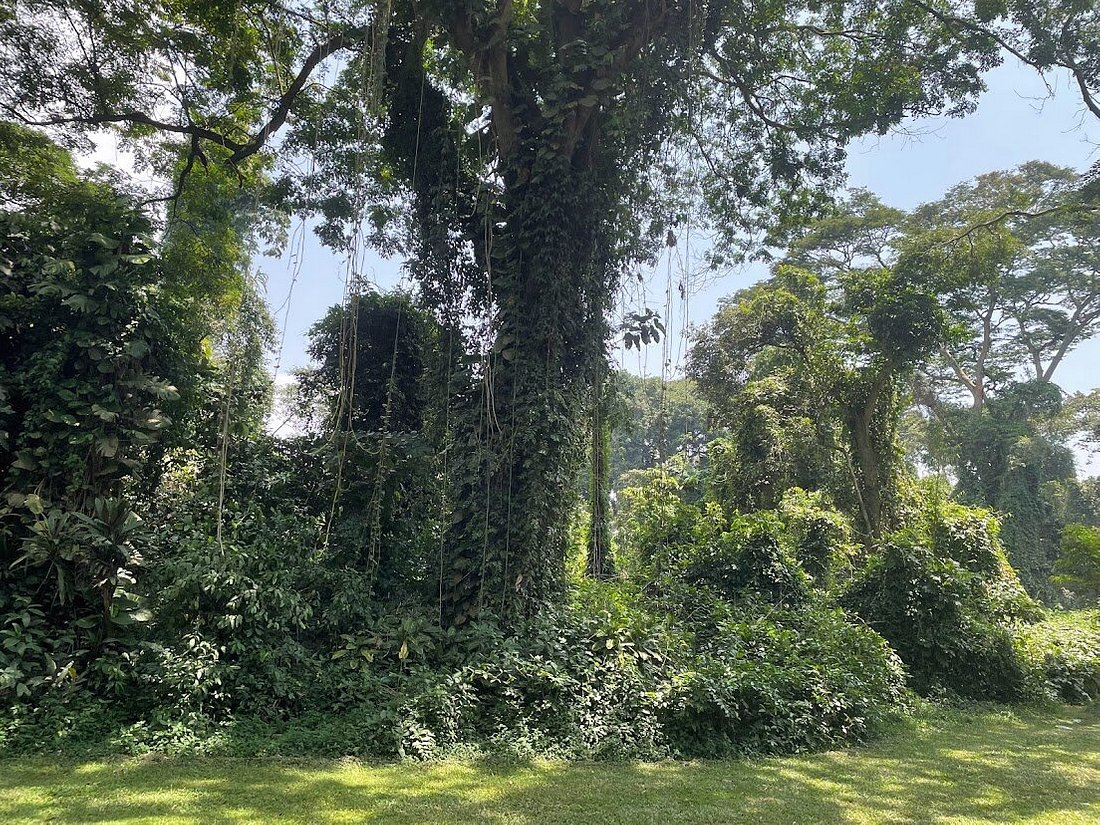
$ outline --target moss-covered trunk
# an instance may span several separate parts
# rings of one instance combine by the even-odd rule
[[[892,528],[897,504],[898,476],[901,469],[898,461],[897,428],[900,411],[894,377],[888,366],[880,368],[860,381],[865,385],[858,389],[847,410],[846,419],[851,451],[855,462],[853,475],[867,539],[874,540]]]

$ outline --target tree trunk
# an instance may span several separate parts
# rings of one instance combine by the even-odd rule
[[[864,414],[857,414],[850,421],[850,427],[853,450],[856,458],[858,492],[862,507],[868,537],[875,540],[882,532],[882,519],[883,499],[881,463],[872,434],[872,422]]]
[[[847,422],[851,447],[856,462],[857,490],[863,512],[868,540],[878,539],[891,526],[894,494],[897,486],[895,457],[896,415],[896,393],[886,366],[868,381],[865,395],[848,409]]]
[[[507,620],[527,615],[559,589],[563,577],[566,530],[572,502],[567,494],[584,449],[580,426],[597,364],[604,360],[605,316],[614,279],[608,253],[617,167],[596,168],[598,119],[590,116],[580,125],[537,126],[504,118],[514,104],[509,84],[479,75],[480,82],[493,83],[493,120],[499,160],[483,193],[481,179],[467,178],[446,96],[425,79],[422,57],[427,35],[413,20],[391,27],[387,48],[389,118],[383,146],[413,186],[419,237],[414,273],[433,301],[458,307],[457,325],[482,312],[495,339],[490,354],[459,361],[466,380],[451,381],[448,411],[448,477],[450,520],[441,548],[439,589],[441,621],[458,625],[485,611]],[[476,202],[455,198],[456,192],[481,192]],[[480,50],[471,42],[468,52],[480,63]]]
[[[587,391],[603,358],[610,285],[601,234],[605,214],[592,175],[549,153],[532,151],[533,164],[515,175],[505,204],[506,224],[492,241],[491,280],[497,313],[495,345],[479,387],[464,406],[465,438],[457,445],[468,453],[457,463],[455,507],[443,582],[444,619],[457,624],[488,610],[506,619],[529,614],[560,589],[563,578],[567,525],[571,510],[568,491],[583,451],[582,428]]]

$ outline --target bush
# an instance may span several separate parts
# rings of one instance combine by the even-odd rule
[[[749,515],[738,515],[731,520],[730,529],[722,533],[712,542],[691,548],[685,555],[680,570],[680,577],[689,585],[707,585],[714,594],[731,601],[746,597],[760,597],[772,604],[790,606],[805,604],[811,594],[811,579],[784,546],[782,524],[774,514],[765,512]]]
[[[1021,654],[1039,677],[1049,698],[1072,703],[1083,703],[1100,700],[1100,610],[1084,611],[1052,611],[1044,621],[1021,629],[1017,638],[1017,646]]]
[[[866,738],[901,696],[905,678],[901,663],[879,634],[850,622],[839,609],[817,609],[809,611],[746,615],[723,622],[714,638],[702,648],[694,668],[674,675],[662,711],[662,720],[674,752],[691,756],[720,756],[738,753],[786,753],[820,748]]]
[[[849,622],[838,609],[776,610],[748,598],[738,607],[721,602],[700,626],[657,609],[642,594],[613,583],[589,583],[577,590],[567,607],[550,608],[509,635],[487,619],[459,629],[442,630],[427,615],[381,616],[326,657],[304,657],[299,664],[300,701],[277,708],[259,706],[254,675],[246,679],[243,665],[230,666],[204,646],[159,648],[159,680],[165,685],[207,684],[217,673],[218,691],[246,691],[247,701],[224,697],[229,713],[210,713],[212,693],[197,704],[184,689],[174,698],[163,691],[142,711],[74,690],[51,694],[43,704],[11,709],[0,722],[0,752],[194,752],[236,755],[295,755],[432,758],[455,753],[487,752],[579,758],[657,758],[666,756],[783,752],[829,746],[865,737],[899,699],[903,678],[897,659],[874,632]]]
[[[20,703],[39,696],[49,689],[62,685],[73,678],[78,661],[82,669],[87,652],[81,645],[74,630],[59,632],[47,623],[45,610],[28,596],[10,594],[0,590],[0,700],[3,704]]]
[[[777,510],[785,527],[791,551],[818,587],[828,590],[833,589],[841,579],[850,573],[852,560],[859,547],[854,541],[850,520],[832,506],[825,494],[819,491],[808,492],[796,487],[786,490]]]
[[[135,647],[138,627],[150,616],[136,586],[136,575],[141,563],[142,522],[121,499],[96,497],[84,512],[57,507],[44,508],[37,501],[32,511],[36,519],[21,546],[22,554],[11,567],[19,572],[5,583],[0,573],[0,700],[37,701],[49,690],[67,687],[77,681],[103,693],[120,694],[126,690],[126,676],[121,665]]]
[[[264,707],[296,708],[314,691],[314,653],[308,644],[316,631],[316,566],[308,563],[319,542],[319,524],[287,501],[278,512],[268,512],[256,503],[226,506],[221,543],[215,539],[210,510],[200,498],[193,508],[177,508],[175,528],[152,542],[147,554],[149,598],[154,618],[133,671],[156,706],[217,716]]]
[[[996,517],[988,510],[967,507],[953,502],[937,502],[926,515],[928,532],[932,549],[936,557],[954,560],[960,567],[976,576],[988,604],[991,618],[995,621],[1033,621],[1041,618],[1041,610],[1026,592],[1010,562],[1000,538],[1000,527]]]
[[[1065,527],[1062,534],[1060,552],[1054,567],[1054,575],[1052,581],[1057,585],[1070,591],[1083,600],[1094,600],[1100,597],[1100,529],[1079,524],[1070,524]]]
[[[890,642],[910,670],[914,689],[927,694],[943,687],[965,698],[1016,701],[1030,697],[1029,673],[1016,654],[1009,629],[987,618],[996,613],[983,577],[964,568],[958,561],[938,555],[916,531],[910,530],[890,536],[841,599]]]
[[[614,524],[614,544],[616,551],[616,568],[633,573],[640,579],[658,578],[667,573],[678,558],[693,547],[708,543],[720,530],[723,522],[721,510],[716,504],[702,507],[688,501],[689,495],[684,482],[678,475],[663,467],[629,473],[624,476],[626,485],[619,493],[619,505]]]
[[[1041,678],[1019,654],[1014,638],[1019,624],[1041,618],[1041,609],[1025,592],[1004,551],[996,518],[987,510],[972,508],[930,496],[911,528],[887,537],[842,597],[842,603],[856,612],[891,643],[911,672],[913,687],[924,694],[945,690],[972,700],[1022,701],[1043,695]]]

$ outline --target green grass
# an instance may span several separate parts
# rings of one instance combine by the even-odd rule
[[[344,762],[261,761],[200,758],[61,761],[39,758],[0,760],[0,822],[102,822],[149,823],[221,822],[568,823],[697,823],[1044,822],[1064,824],[1100,822],[1100,706],[1042,711],[991,711],[938,713],[863,748],[790,758],[698,763],[601,764],[457,762],[369,765]]]

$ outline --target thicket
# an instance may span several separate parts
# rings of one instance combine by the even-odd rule
[[[1100,529],[1080,524],[1069,524],[1062,530],[1060,551],[1053,568],[1053,583],[1063,588],[1085,603],[1100,597]]]
[[[324,489],[324,459],[305,463],[310,444],[270,441],[230,455],[222,539],[214,538],[219,464],[179,454],[133,542],[142,549],[142,568],[133,585],[145,615],[112,631],[111,648],[66,649],[71,670],[51,669],[47,646],[59,643],[43,606],[29,600],[5,613],[3,652],[9,708],[4,736],[5,749],[196,749],[229,753],[313,753],[427,757],[474,747],[573,756],[709,755],[804,750],[866,737],[899,701],[904,683],[902,667],[881,637],[812,597],[809,577],[779,545],[780,523],[740,519],[716,535],[715,553],[745,567],[739,576],[709,569],[702,552],[685,545],[668,572],[643,590],[625,582],[579,582],[568,604],[511,627],[489,618],[444,629],[439,622],[433,544],[424,542],[420,561],[402,532],[404,586],[381,593],[363,556],[348,556],[355,542],[324,536],[329,497],[303,495],[314,484]],[[11,670],[37,661],[45,680],[36,684]]]
[[[944,486],[897,480],[899,528],[868,541],[859,507],[839,508],[826,488],[810,492],[783,482],[765,500],[738,481],[746,447],[734,429],[699,450],[690,439],[658,465],[624,472],[611,525],[613,580],[599,582],[576,566],[560,600],[529,616],[481,615],[459,623],[445,613],[446,496],[439,445],[448,443],[446,407],[433,402],[432,386],[451,371],[439,326],[407,296],[365,294],[332,311],[313,328],[314,367],[299,373],[295,437],[274,438],[234,421],[233,411],[267,402],[246,378],[263,318],[243,325],[249,292],[240,289],[220,351],[197,346],[210,322],[170,297],[161,242],[136,239],[142,211],[111,185],[73,175],[73,198],[83,199],[65,231],[18,211],[4,217],[6,374],[4,564],[0,584],[0,748],[6,751],[161,751],[428,757],[479,750],[578,757],[712,756],[809,750],[863,739],[906,703],[908,687],[937,698],[1087,701],[1096,698],[1100,654],[1094,616],[1073,628],[1047,623],[1008,562],[994,514],[952,502]],[[1091,532],[1067,531],[1064,570],[1086,571]],[[585,558],[587,543],[579,533],[570,552]],[[96,223],[80,223],[90,203]]]
[[[141,207],[114,183],[80,176],[60,152],[55,156],[67,182],[51,208],[41,194],[4,214],[5,488],[0,606],[0,694],[3,698],[2,748],[7,751],[104,749],[430,756],[473,747],[577,756],[709,755],[804,750],[862,738],[897,703],[905,683],[901,666],[882,638],[814,596],[812,579],[790,555],[805,548],[818,576],[829,577],[830,533],[805,506],[789,542],[779,517],[710,515],[710,533],[639,555],[638,576],[613,582],[575,581],[566,604],[529,615],[448,622],[444,604],[445,499],[438,446],[447,435],[446,407],[432,402],[432,388],[449,369],[439,327],[407,297],[364,294],[323,318],[313,330],[314,367],[298,375],[297,437],[271,438],[251,424],[269,396],[250,383],[263,349],[264,317],[249,318],[247,281],[223,286],[225,321],[212,321],[200,302],[175,299],[169,262],[187,258],[169,232],[157,241]],[[221,344],[203,349],[221,324]]]
[[[1074,477],[1066,443],[1094,426],[1087,399],[1063,400],[1051,380],[1066,352],[1097,330],[1095,183],[1042,163],[982,178],[907,216],[860,192],[834,203],[848,142],[918,114],[967,112],[1004,45],[1040,70],[1069,66],[1093,112],[1092,42],[1049,34],[1095,28],[1087,3],[989,17],[898,2],[756,6],[703,1],[534,3],[144,4],[122,0],[110,9],[37,0],[0,15],[0,111],[32,129],[0,123],[0,707],[0,749],[110,749],[430,756],[472,748],[580,756],[716,755],[804,750],[863,738],[915,688],[927,694],[1009,699],[1094,697],[1095,636],[1043,628],[1008,559],[1037,598],[1087,582],[1091,537],[1070,531],[1056,571],[1060,528],[1096,520],[1095,496]],[[691,379],[671,386],[613,376],[606,353],[620,286],[699,221],[716,231],[711,263],[786,252],[763,282],[732,296],[692,344]],[[263,360],[276,335],[250,262],[264,242],[281,248],[290,214],[314,220],[319,236],[351,261],[348,296],[312,329],[312,366],[297,375],[294,437],[264,434],[272,391]],[[134,150],[136,165],[172,187],[152,195],[111,171],[82,172],[45,131],[78,148],[104,127]],[[414,292],[379,296],[354,277],[365,244],[403,256]],[[1004,512],[1005,553],[993,515],[920,488],[911,458],[957,481],[950,496]],[[663,320],[648,309],[627,314],[618,330],[630,349],[662,341]]]

